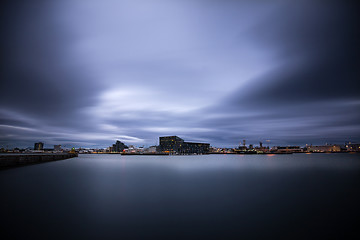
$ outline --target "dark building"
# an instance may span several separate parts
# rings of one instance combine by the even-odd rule
[[[61,151],[62,150],[61,145],[54,145],[54,151]]]
[[[115,144],[113,144],[112,148],[112,152],[121,152],[125,149],[128,148],[125,144],[118,140],[117,140]]]
[[[360,152],[360,144],[358,143],[354,143],[356,144],[352,143],[346,143],[345,146],[347,151],[352,152]]]
[[[176,136],[167,136],[165,137],[160,137],[159,140],[159,151],[162,152],[180,154],[190,154],[194,153],[199,154],[205,154],[209,152],[210,144],[206,143],[202,143],[186,142],[182,139]]]
[[[187,154],[195,153],[200,154],[204,154],[209,153],[210,144],[206,143],[200,143],[188,142],[184,142],[184,143],[180,151],[180,153]]]
[[[340,145],[336,145],[332,144],[332,145],[313,146],[313,145],[307,147],[307,151],[310,152],[341,152],[342,149]]]
[[[303,151],[301,147],[299,146],[276,146],[271,149],[273,150],[280,153],[292,153],[301,152]]]
[[[44,143],[40,142],[36,143],[34,145],[34,150],[43,150],[44,146]]]
[[[176,136],[167,136],[165,137],[159,137],[159,151],[164,152],[180,152],[182,147],[184,143],[184,140]]]

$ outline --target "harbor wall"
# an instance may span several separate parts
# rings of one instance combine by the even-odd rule
[[[79,156],[75,153],[52,153],[54,154],[48,153],[50,154],[1,154],[0,157],[0,169],[3,169],[28,165],[54,161],[62,160],[71,158]]]

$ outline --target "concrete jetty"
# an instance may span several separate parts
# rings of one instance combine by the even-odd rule
[[[3,169],[22,166],[41,163],[46,162],[62,160],[70,158],[77,157],[77,153],[45,153],[37,154],[39,153],[35,154],[0,154],[0,170]]]

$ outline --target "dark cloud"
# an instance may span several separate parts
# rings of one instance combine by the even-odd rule
[[[37,1],[30,3],[24,3],[17,1],[14,3],[6,5],[2,12],[1,31],[3,37],[1,41],[2,57],[2,61],[1,74],[2,78],[1,85],[2,93],[0,97],[1,107],[7,109],[15,109],[20,112],[28,114],[38,118],[48,118],[49,121],[58,119],[65,120],[64,114],[72,114],[79,107],[90,104],[92,100],[91,95],[97,83],[90,81],[90,77],[85,71],[74,64],[69,64],[64,54],[67,50],[67,45],[72,37],[53,20],[52,15],[54,9],[53,3],[46,1]]]
[[[266,47],[276,49],[281,63],[279,67],[248,84],[249,91],[239,97],[239,101],[245,98],[248,103],[254,102],[271,103],[290,103],[297,102],[342,99],[359,99],[360,85],[358,81],[360,74],[360,51],[357,45],[360,35],[358,7],[352,3],[328,1],[300,2],[294,4],[288,3],[282,7],[266,21],[253,28],[251,33],[257,43]]]
[[[206,141],[218,146],[235,146],[242,138],[254,143],[267,140],[271,144],[296,144],[353,141],[360,141],[360,85],[358,81],[360,74],[359,47],[359,7],[350,1],[275,1],[270,3],[263,1],[201,1],[197,2],[175,1],[92,1],[33,1],[29,3],[18,1],[8,1],[1,10],[0,32],[2,36],[0,47],[2,52],[0,110],[0,145],[32,146],[32,142],[42,140],[49,144],[59,143],[80,146],[106,146],[118,139],[138,145],[151,145],[156,143],[159,135],[176,135],[192,141]]]
[[[338,142],[344,139],[359,140],[360,104],[360,86],[359,82],[360,71],[359,50],[356,43],[360,39],[358,7],[351,3],[341,2],[305,2],[291,3],[285,4],[266,20],[250,30],[250,34],[261,49],[276,49],[279,66],[270,71],[240,87],[231,95],[226,98],[217,108],[225,110],[224,116],[230,112],[237,113],[230,117],[221,117],[211,120],[213,126],[219,126],[238,130],[244,129],[237,135],[256,139],[267,136],[270,138],[278,135],[282,139],[286,139],[290,142],[320,142],[326,139]],[[263,129],[263,133],[256,133],[258,129]]]

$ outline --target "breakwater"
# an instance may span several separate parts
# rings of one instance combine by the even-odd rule
[[[71,158],[79,156],[75,153],[44,153],[42,154],[0,154],[0,169],[3,169],[28,165],[54,161],[62,160]]]

